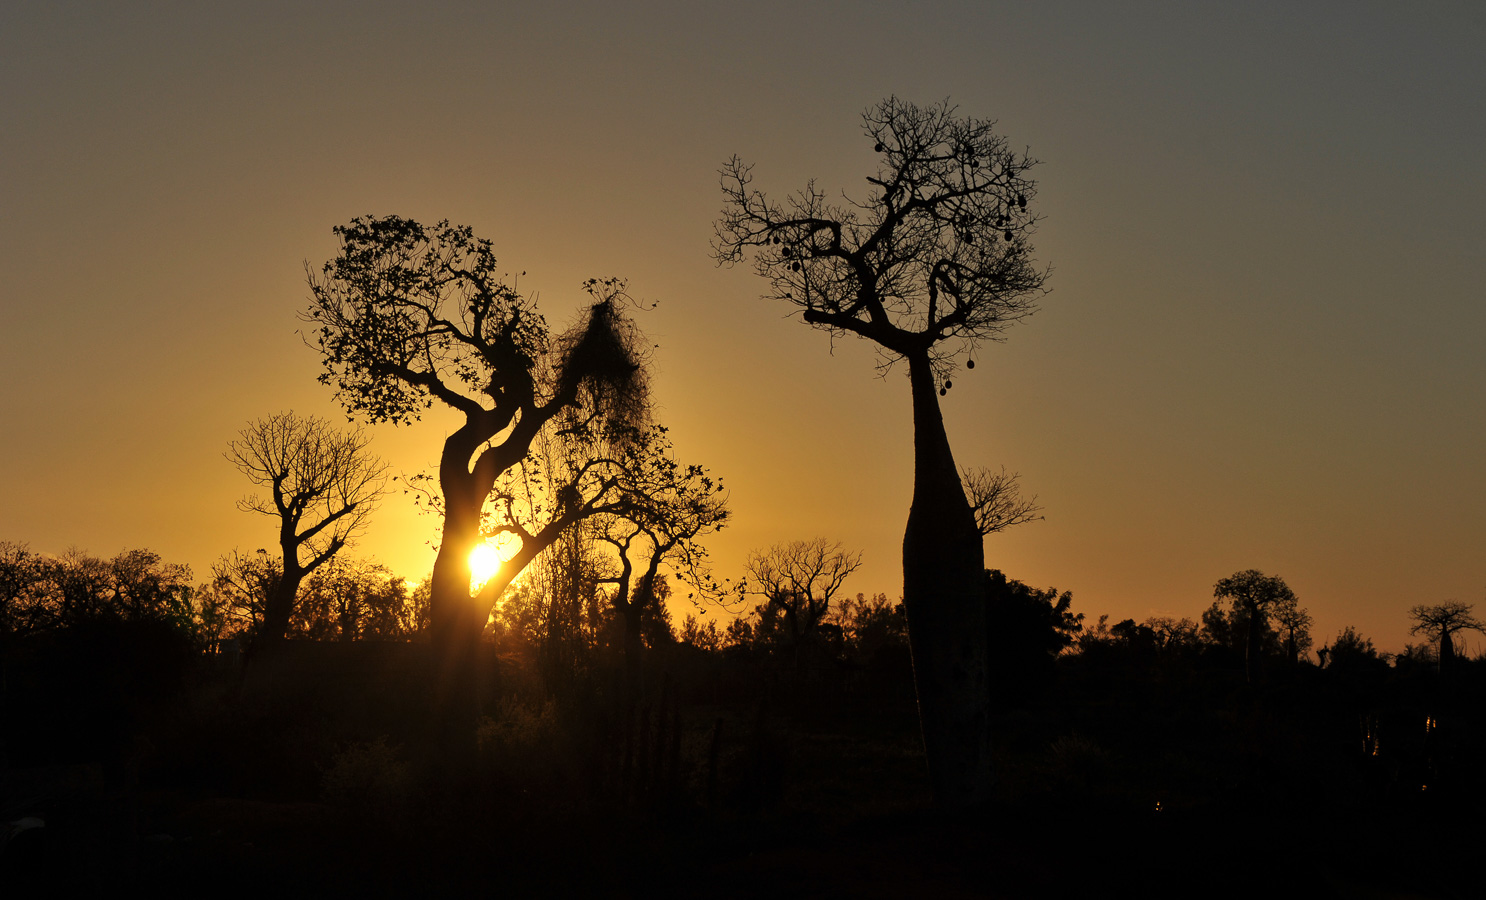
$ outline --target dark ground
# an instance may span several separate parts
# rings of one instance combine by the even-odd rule
[[[984,808],[950,814],[931,808],[909,683],[898,673],[823,673],[673,658],[676,687],[629,717],[615,716],[601,684],[574,683],[552,702],[509,660],[493,677],[478,748],[454,762],[431,740],[421,658],[407,645],[343,645],[241,675],[193,659],[176,678],[48,669],[31,658],[7,663],[3,820],[40,819],[45,827],[13,832],[0,854],[6,896],[121,889],[222,894],[612,896],[1073,897],[1138,891],[1142,896],[1481,897],[1482,737],[1474,672],[1443,688],[1437,679],[1344,682],[1311,668],[1251,689],[1226,673],[1062,659],[1052,681],[997,700],[997,798]]]

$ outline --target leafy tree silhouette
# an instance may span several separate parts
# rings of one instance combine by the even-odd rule
[[[1232,600],[1236,611],[1241,609],[1246,618],[1245,641],[1246,680],[1252,684],[1258,679],[1262,654],[1261,640],[1267,625],[1269,609],[1295,604],[1295,594],[1279,576],[1268,576],[1251,568],[1218,581],[1214,588],[1214,598]]]
[[[617,484],[605,459],[577,468],[577,477],[533,511],[533,521],[519,524],[520,549],[477,593],[471,592],[469,553],[482,536],[482,511],[499,477],[527,459],[534,440],[568,409],[581,410],[565,429],[602,429],[613,435],[638,432],[649,416],[644,343],[622,308],[628,299],[622,281],[590,281],[585,286],[594,300],[581,324],[554,341],[534,302],[501,276],[489,242],[445,221],[427,227],[407,218],[363,217],[334,229],[342,244],[339,255],[308,275],[313,303],[303,315],[324,361],[321,382],[333,386],[347,413],[374,422],[408,423],[437,402],[462,416],[464,422],[445,439],[438,471],[438,499],[443,515],[442,535],[431,579],[431,639],[443,663],[446,682],[456,694],[471,690],[475,652],[495,602],[517,573],[573,523],[602,511]]]
[[[770,286],[770,296],[798,307],[805,322],[836,335],[856,335],[874,342],[882,355],[882,369],[905,361],[912,395],[915,448],[914,492],[904,539],[904,593],[925,744],[935,796],[939,802],[956,806],[985,799],[991,782],[982,533],[959,477],[937,399],[951,389],[955,367],[985,342],[1002,340],[1008,327],[1033,313],[1049,272],[1033,264],[1029,239],[1039,219],[1027,210],[1037,187],[1028,174],[1037,161],[1011,150],[991,121],[959,116],[947,101],[922,107],[889,96],[863,113],[864,132],[881,159],[866,197],[835,204],[812,182],[780,204],[753,186],[752,168],[734,156],[720,171],[726,206],[715,226],[714,257],[722,265],[750,259]]]

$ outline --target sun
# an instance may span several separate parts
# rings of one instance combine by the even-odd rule
[[[472,587],[476,589],[490,579],[500,568],[504,561],[498,550],[490,544],[482,542],[476,545],[469,554]]]

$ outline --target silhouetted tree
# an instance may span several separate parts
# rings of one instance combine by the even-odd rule
[[[963,470],[962,477],[979,530],[984,536],[999,532],[1013,526],[1042,519],[1036,497],[1024,498],[1017,483],[1020,476],[1015,473],[1008,474],[1003,467],[999,472],[992,472],[988,469]]]
[[[1014,579],[1008,579],[999,569],[986,572],[986,589],[988,644],[990,649],[990,670],[995,680],[992,688],[1008,696],[1019,695],[1051,679],[1054,658],[1074,644],[1082,630],[1083,614],[1071,612],[1072,594],[1066,591],[1060,594],[1055,588],[1038,590]]]
[[[912,398],[915,447],[914,493],[904,540],[904,600],[909,623],[921,717],[935,795],[941,804],[965,804],[985,798],[990,784],[982,536],[947,440],[937,396],[949,391],[957,362],[1034,311],[1048,272],[1033,265],[1028,239],[1038,219],[1027,211],[1037,185],[1027,176],[1036,161],[1012,151],[990,121],[958,116],[949,102],[922,107],[890,97],[864,112],[864,132],[881,159],[865,197],[835,204],[812,182],[779,204],[752,186],[752,169],[735,156],[721,171],[725,207],[715,229],[714,254],[719,263],[732,264],[751,256],[757,272],[771,283],[771,296],[799,307],[804,322],[833,334],[860,335],[877,345],[887,364],[906,362]]]
[[[1292,669],[1297,666],[1300,658],[1308,654],[1312,644],[1310,629],[1312,618],[1304,608],[1300,607],[1294,594],[1290,593],[1274,604],[1272,612],[1278,630],[1281,635],[1286,659]]]
[[[794,658],[797,668],[801,663],[801,651],[814,636],[831,609],[831,601],[849,575],[862,565],[862,553],[845,551],[839,542],[833,543],[823,538],[777,544],[766,551],[753,551],[745,562],[746,579],[743,590],[765,598],[763,622],[777,627],[786,649]]]
[[[229,446],[226,457],[254,483],[266,487],[268,496],[252,495],[239,502],[239,508],[277,518],[279,526],[280,576],[266,600],[256,639],[266,646],[282,640],[288,630],[299,588],[304,578],[340,552],[363,527],[386,485],[385,464],[367,451],[370,438],[359,430],[339,431],[321,417],[300,417],[289,411],[251,422]]]
[[[680,633],[677,638],[679,642],[710,653],[720,651],[724,637],[717,627],[716,621],[708,620],[704,623],[693,614],[688,614],[683,621]]]
[[[1473,605],[1451,600],[1437,605],[1417,605],[1411,608],[1409,614],[1415,623],[1411,628],[1411,634],[1425,634],[1429,639],[1438,643],[1438,657],[1441,674],[1452,669],[1457,653],[1452,636],[1466,630],[1486,631],[1486,623],[1473,614]]]
[[[370,561],[337,557],[308,578],[302,588],[291,625],[292,633],[309,639],[326,641],[395,640],[407,638],[415,631],[414,614],[404,579],[395,575],[383,565]]]
[[[1386,668],[1387,661],[1375,648],[1371,640],[1361,635],[1351,626],[1346,626],[1328,647],[1323,648],[1326,669],[1338,675],[1349,678],[1380,675]]]
[[[0,638],[22,636],[45,627],[54,610],[54,593],[51,578],[51,567],[47,558],[33,552],[23,543],[0,542]]]
[[[313,302],[305,314],[326,367],[320,381],[333,386],[347,412],[374,422],[408,423],[436,402],[458,413],[464,421],[445,439],[438,471],[438,496],[443,516],[442,535],[431,580],[431,637],[445,663],[447,679],[457,692],[474,683],[468,668],[496,600],[519,572],[573,523],[589,514],[613,481],[594,469],[581,469],[586,485],[568,485],[525,527],[517,553],[473,596],[468,555],[481,538],[482,512],[497,479],[527,458],[534,439],[566,410],[582,406],[581,424],[615,433],[642,426],[648,411],[643,342],[623,311],[624,285],[617,281],[590,281],[586,286],[595,300],[578,326],[554,342],[532,298],[524,296],[500,274],[489,242],[475,238],[471,230],[442,222],[430,227],[394,216],[358,218],[334,229],[341,242],[340,253],[309,278]]]
[[[158,553],[144,549],[126,550],[106,561],[73,547],[57,558],[32,553],[24,545],[6,542],[0,546],[0,634],[21,636],[33,632],[67,628],[97,620],[158,621],[183,630],[190,630],[193,618],[191,572],[187,565],[165,563]]]
[[[1267,622],[1269,607],[1294,602],[1294,594],[1279,576],[1267,576],[1256,570],[1251,569],[1236,573],[1219,581],[1214,588],[1214,598],[1231,600],[1236,609],[1242,609],[1245,616],[1245,642],[1246,680],[1250,683],[1257,681],[1262,655],[1262,635]]]
[[[849,655],[859,664],[870,668],[898,649],[907,650],[907,622],[902,603],[892,603],[885,594],[879,593],[869,598],[859,592],[856,597],[844,599],[838,607],[836,621],[842,626]]]
[[[256,636],[262,625],[270,598],[274,596],[282,577],[282,562],[270,556],[264,548],[252,554],[244,554],[235,550],[219,559],[213,566],[212,588],[222,599],[228,621],[227,632],[251,640]]]
[[[618,571],[602,581],[615,585],[612,603],[623,625],[627,691],[631,699],[637,698],[642,687],[640,657],[646,624],[666,615],[660,566],[668,565],[699,590],[714,588],[706,563],[706,552],[699,538],[725,527],[729,512],[722,482],[700,465],[683,466],[675,459],[665,426],[655,426],[624,448],[620,469],[620,500],[611,504],[612,510],[599,518],[598,538],[615,549]],[[642,565],[636,578],[636,563]]]
[[[549,691],[565,696],[592,672],[595,651],[606,620],[604,605],[606,599],[600,585],[611,563],[601,551],[596,537],[597,523],[590,518],[566,527],[528,568],[524,581],[529,594],[528,624],[525,630],[539,671]]]

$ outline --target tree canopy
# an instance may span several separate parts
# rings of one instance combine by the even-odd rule
[[[893,357],[928,352],[940,377],[947,382],[959,355],[972,353],[982,341],[1002,339],[1007,328],[1034,312],[1049,271],[1034,264],[1030,240],[1039,218],[1028,210],[1037,186],[1028,174],[1038,161],[1012,150],[990,120],[959,116],[949,101],[923,106],[890,97],[863,113],[863,129],[881,159],[864,195],[834,201],[813,182],[780,202],[754,187],[752,167],[734,156],[721,170],[725,209],[715,228],[713,254],[720,263],[735,264],[751,254],[757,272],[769,282],[772,296],[798,307],[805,322],[825,330],[868,337]]]

